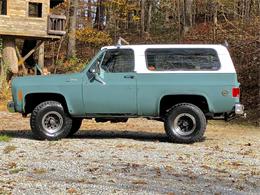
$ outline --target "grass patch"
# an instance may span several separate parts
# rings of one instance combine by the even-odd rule
[[[16,150],[16,146],[8,145],[10,146],[6,146],[3,151],[4,154],[8,154]]]
[[[12,174],[16,174],[20,172],[25,171],[25,168],[17,168],[9,170],[9,173]]]
[[[7,135],[0,135],[0,142],[9,142],[11,139],[12,138]]]

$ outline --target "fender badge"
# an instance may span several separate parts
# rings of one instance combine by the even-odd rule
[[[222,93],[223,96],[226,96],[230,93],[226,90],[223,90]]]

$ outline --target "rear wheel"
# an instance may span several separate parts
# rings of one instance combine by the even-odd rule
[[[204,114],[201,110],[201,109],[196,106],[192,104],[184,103],[175,105],[168,113],[167,113],[165,121],[165,130],[170,140],[174,142],[181,143],[193,143],[201,140],[204,134],[206,127],[207,122]]]
[[[64,138],[68,135],[72,126],[72,120],[68,115],[68,114],[64,112],[63,106],[58,102],[54,101],[47,101],[38,105],[33,111],[31,115],[30,123],[32,131],[35,137],[36,138],[40,140],[56,140]]]
[[[68,136],[72,136],[73,135],[77,132],[78,132],[82,124],[82,119],[72,119],[72,127],[69,134],[68,135]]]

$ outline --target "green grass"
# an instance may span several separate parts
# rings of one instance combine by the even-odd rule
[[[16,169],[12,169],[8,172],[11,174],[17,174],[17,173],[27,170],[24,168],[14,168]]]
[[[11,139],[12,138],[7,135],[0,135],[0,142],[9,142]]]

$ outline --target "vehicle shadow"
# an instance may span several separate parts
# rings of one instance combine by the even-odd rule
[[[33,135],[31,131],[32,130],[1,130],[0,132],[0,136],[4,136],[3,135],[7,136],[11,138],[15,138],[28,139],[34,139]]]
[[[139,131],[132,131],[134,130],[129,131],[109,130],[81,130],[74,135],[67,138],[65,139],[119,139],[130,139],[143,141],[164,142],[169,142],[168,138],[167,138],[166,134],[162,133],[158,133]],[[2,130],[4,131],[0,131],[0,135],[5,135],[12,138],[29,139],[34,140],[33,134],[32,134],[31,130]]]
[[[97,139],[129,139],[141,141],[154,142],[166,142],[171,143],[166,134],[162,133],[148,132],[142,131],[138,131],[130,130],[132,131],[123,130],[125,131],[113,130],[81,130],[74,135],[64,139],[67,139]],[[0,136],[5,135],[12,138],[18,138],[23,139],[36,140],[33,135],[33,133],[29,130],[3,130],[1,131],[0,132]],[[198,142],[203,142],[207,139],[204,137]]]
[[[129,131],[125,130],[126,131],[112,130],[88,130],[84,131],[84,130],[78,132],[70,138],[75,139],[119,139],[117,138],[126,139],[131,139],[143,141],[152,141],[165,142],[169,142],[168,138],[167,138],[166,134],[162,133],[147,132],[141,131],[132,131],[134,130]]]

